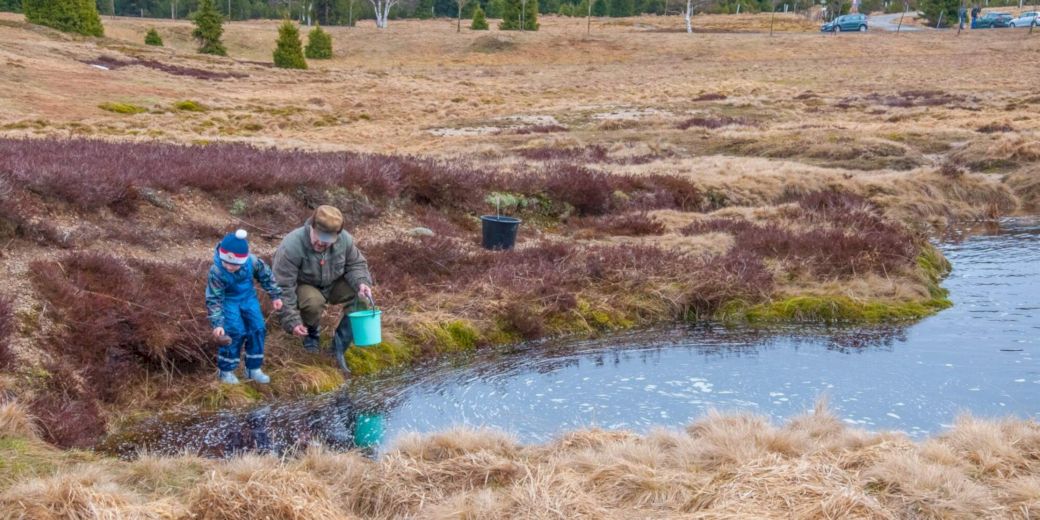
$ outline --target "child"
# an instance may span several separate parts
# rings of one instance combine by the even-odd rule
[[[239,229],[235,232],[227,234],[216,247],[213,266],[209,270],[206,292],[206,305],[214,336],[221,344],[218,351],[219,382],[236,385],[239,381],[234,373],[239,363],[241,346],[245,343],[245,355],[246,377],[262,384],[270,383],[270,378],[260,370],[263,362],[266,329],[258,298],[253,283],[254,277],[272,299],[272,305],[276,311],[282,308],[281,290],[274,282],[270,268],[260,259],[249,253],[246,230]]]

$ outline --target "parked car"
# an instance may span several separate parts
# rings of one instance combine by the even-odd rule
[[[1040,23],[1040,13],[1034,11],[1032,12],[1025,12],[1021,14],[1016,18],[1010,20],[1009,25],[1011,27],[1029,27],[1032,25]]]
[[[1001,28],[1008,27],[1013,18],[1009,13],[990,12],[975,20],[974,28]]]
[[[857,31],[864,32],[868,30],[867,21],[867,16],[863,14],[849,14],[840,16],[829,22],[822,25],[821,32],[834,32]]]

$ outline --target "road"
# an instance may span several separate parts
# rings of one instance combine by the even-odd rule
[[[899,21],[902,13],[874,15],[868,17],[868,26],[870,30],[892,31],[896,31],[899,26]],[[914,32],[929,29],[921,26],[911,26],[904,23],[900,31]],[[911,13],[907,13],[907,18],[904,22],[908,21]]]

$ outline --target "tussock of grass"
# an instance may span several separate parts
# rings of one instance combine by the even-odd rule
[[[262,399],[262,394],[249,384],[229,385],[217,383],[214,375],[214,380],[191,396],[188,401],[211,410],[239,407],[250,404]]]
[[[184,100],[173,103],[173,107],[177,110],[191,112],[205,112],[209,109],[206,106],[198,102],[191,100]]]
[[[341,386],[345,381],[341,372],[336,368],[325,365],[310,365],[294,362],[283,368],[271,370],[272,381],[271,385],[275,394],[290,396],[311,394],[315,395],[329,392]]]
[[[100,108],[107,111],[122,114],[135,114],[147,112],[146,108],[127,103],[115,102],[104,102],[97,106]]]
[[[456,429],[434,434],[405,436],[376,460],[315,446],[287,458],[246,454],[223,462],[187,457],[143,457],[135,462],[85,461],[37,477],[26,473],[19,483],[0,494],[0,518],[178,517],[211,518],[429,518],[466,516],[478,518],[587,517],[636,518],[653,517],[770,518],[781,514],[801,518],[1029,518],[1036,510],[1040,488],[1040,424],[1022,419],[984,420],[963,416],[946,432],[916,443],[901,434],[868,432],[849,428],[823,404],[779,426],[760,416],[710,413],[681,430],[656,430],[646,435],[593,429],[569,432],[544,445],[523,446],[510,436],[496,431]],[[42,446],[42,458],[54,457],[58,451]]]

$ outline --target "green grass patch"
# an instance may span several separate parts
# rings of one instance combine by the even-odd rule
[[[173,103],[173,108],[181,111],[196,112],[205,112],[209,109],[204,105],[195,101],[189,100],[184,100]]]
[[[146,108],[127,103],[113,102],[106,102],[98,105],[99,108],[111,112],[122,114],[137,114],[147,112]]]

